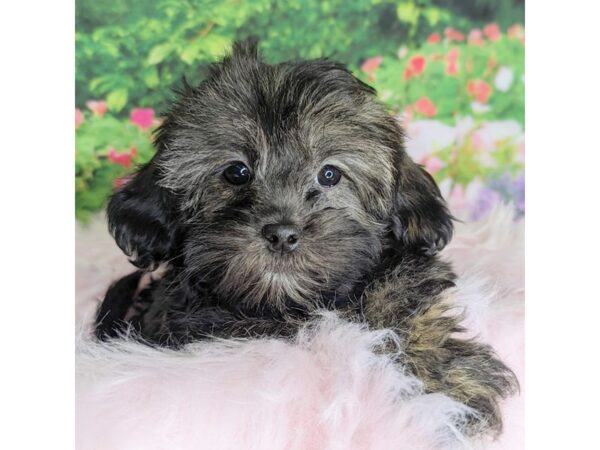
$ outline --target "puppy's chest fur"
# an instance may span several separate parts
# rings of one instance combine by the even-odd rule
[[[256,337],[265,336],[288,337],[293,336],[299,327],[308,321],[320,310],[333,310],[350,320],[363,322],[373,328],[391,327],[404,336],[408,330],[408,319],[429,308],[441,299],[442,292],[453,286],[455,277],[449,265],[435,257],[419,256],[391,252],[383,255],[381,261],[372,272],[357,283],[348,293],[324,292],[311,303],[297,304],[290,298],[274,307],[267,299],[260,305],[246,304],[243,299],[222,298],[217,295],[208,283],[191,279],[181,282],[182,272],[173,266],[162,278],[140,293],[134,304],[137,313],[132,321],[147,341],[177,347],[192,341],[213,337]]]

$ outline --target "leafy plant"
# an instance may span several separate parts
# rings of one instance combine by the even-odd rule
[[[193,83],[201,79],[208,65],[218,59],[234,40],[254,36],[258,37],[267,59],[272,61],[329,56],[343,61],[356,69],[367,56],[374,54],[393,55],[401,44],[415,46],[430,32],[452,25],[466,29],[481,23],[479,16],[489,15],[489,2],[470,0],[469,17],[463,16],[457,2],[426,0],[291,0],[284,2],[273,0],[158,0],[153,2],[140,0],[77,0],[76,58],[76,104],[81,108],[89,98],[106,98],[111,113],[122,114],[128,104],[156,108],[160,113],[168,102],[170,89],[177,86],[184,74]],[[516,21],[522,21],[522,12],[516,8]],[[501,0],[499,4],[512,3],[507,0]]]
[[[519,177],[523,168],[519,155],[519,143],[512,138],[495,142],[493,151],[482,152],[477,141],[480,129],[489,121],[512,119],[524,125],[524,28],[513,23],[523,23],[523,0],[290,0],[283,2],[272,0],[79,0],[76,4],[76,217],[82,220],[104,207],[111,192],[124,182],[135,166],[149,160],[153,156],[152,132],[161,119],[154,118],[154,111],[162,113],[172,97],[171,89],[177,87],[184,75],[193,85],[204,77],[208,65],[219,59],[230,47],[233,41],[251,36],[259,38],[261,50],[269,62],[328,56],[347,63],[357,76],[376,88],[380,99],[407,122],[425,118],[454,127],[464,117],[475,116],[475,125],[464,139],[442,148],[430,148],[422,163],[442,182],[449,181],[454,189],[465,189],[483,180],[496,191],[511,192],[512,181],[500,182],[507,177]]]
[[[90,214],[102,208],[111,192],[125,181],[124,177],[132,171],[136,165],[148,161],[154,153],[151,141],[151,133],[157,121],[149,120],[154,113],[152,110],[136,109],[132,111],[130,120],[125,121],[105,112],[105,106],[99,110],[95,109],[91,114],[76,110],[76,141],[75,164],[76,217],[84,221],[89,218]]]
[[[469,32],[468,36],[453,28],[447,28],[443,34],[439,32],[433,33],[421,47],[411,50],[403,46],[396,55],[384,57],[379,55],[369,59],[362,65],[360,75],[363,80],[370,83],[378,90],[381,97],[393,110],[421,117],[434,117],[447,123],[453,123],[457,117],[471,115],[484,119],[498,119],[513,118],[524,123],[524,60],[523,29],[518,25],[511,27],[508,34],[503,33],[496,24],[489,24],[482,30],[474,29]]]

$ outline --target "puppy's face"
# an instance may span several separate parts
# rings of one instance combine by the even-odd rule
[[[208,78],[198,88],[187,88],[169,114],[156,139],[158,154],[123,190],[114,196],[109,207],[110,226],[120,246],[144,268],[171,257],[183,257],[184,278],[194,278],[209,284],[221,298],[257,304],[265,301],[279,307],[292,301],[300,304],[317,300],[322,296],[343,296],[375,266],[391,235],[401,249],[433,253],[443,246],[451,235],[451,222],[434,182],[404,154],[399,126],[375,100],[373,90],[353,77],[343,66],[325,60],[267,65],[258,57],[255,45],[237,44],[232,55],[213,68]]]

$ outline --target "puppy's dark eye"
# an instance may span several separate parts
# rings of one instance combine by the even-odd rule
[[[242,185],[247,183],[251,180],[251,175],[250,171],[246,165],[241,162],[235,162],[226,168],[223,173],[224,178],[231,184],[236,185]]]
[[[324,186],[330,187],[336,185],[340,181],[341,177],[341,173],[336,167],[329,165],[325,165],[320,171],[317,178],[319,183]]]

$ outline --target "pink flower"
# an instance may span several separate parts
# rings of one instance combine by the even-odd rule
[[[473,29],[469,34],[468,39],[468,43],[471,45],[479,46],[480,47],[484,45],[483,32],[479,29]]]
[[[86,106],[90,109],[95,116],[100,117],[101,117],[106,113],[107,109],[107,105],[105,101],[97,100],[90,100],[86,102]]]
[[[485,141],[482,136],[481,130],[477,130],[479,131],[474,132],[472,136],[471,137],[471,143],[475,149],[481,150],[484,149],[485,145]]]
[[[507,29],[507,34],[510,39],[520,39],[524,37],[524,30],[521,24],[514,24]]]
[[[113,182],[113,187],[116,191],[117,190],[121,188],[127,184],[130,180],[132,176],[124,176],[122,177],[117,177]]]
[[[465,194],[465,191],[462,185],[456,185],[452,190],[448,198],[448,202],[451,207],[453,211],[465,209],[468,205],[468,200]]]
[[[153,124],[155,115],[153,108],[134,108],[130,114],[130,122],[132,123],[142,130],[150,128]]]
[[[76,130],[84,121],[85,123],[85,117],[83,113],[80,109],[76,108],[75,111],[75,126]]]
[[[423,96],[414,103],[414,107],[415,111],[427,117],[434,117],[437,113],[437,108],[435,104],[427,97]]]
[[[482,103],[486,103],[489,99],[492,93],[492,88],[489,84],[482,80],[469,80],[467,84],[467,92],[470,96],[475,98],[478,102]]]
[[[460,52],[458,48],[457,47],[453,47],[448,53],[445,58],[446,58],[447,61],[452,62],[456,62],[458,59],[460,55]]]
[[[441,41],[441,37],[440,33],[436,33],[438,32],[431,34],[427,39],[427,43],[432,44],[436,44],[440,42]]]
[[[426,63],[426,58],[420,55],[418,55],[413,57],[409,60],[409,64],[414,75],[418,75],[422,73],[425,69]]]
[[[361,65],[361,70],[367,74],[371,74],[372,73],[376,70],[378,69],[382,62],[382,57],[380,56],[375,56],[365,60]]]
[[[133,157],[137,154],[137,149],[133,148],[126,152],[117,152],[112,146],[108,151],[107,157],[110,162],[120,165],[126,168],[131,167]]]
[[[431,156],[426,160],[425,164],[425,168],[431,175],[435,175],[437,173],[445,166],[445,162],[435,156]]]
[[[458,75],[458,63],[455,61],[448,61],[446,65],[445,73],[450,76]]]
[[[489,40],[493,42],[499,40],[501,36],[501,32],[499,27],[497,23],[493,23],[486,25],[483,30],[483,31],[485,35]]]
[[[457,30],[451,27],[447,27],[445,31],[445,35],[448,40],[453,41],[461,42],[465,40],[464,34],[463,34]]]
[[[459,49],[455,47],[449,51],[445,58],[446,60],[446,67],[445,71],[447,75],[453,76],[458,74],[458,67]]]
[[[416,55],[410,59],[404,73],[404,79],[408,80],[414,76],[418,76],[424,72],[426,65],[426,58],[421,55]]]

